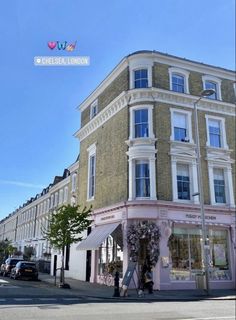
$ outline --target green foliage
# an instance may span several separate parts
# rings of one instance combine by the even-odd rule
[[[6,239],[7,240],[1,241],[0,242],[0,261],[2,261],[8,257],[8,256],[13,255],[14,255],[16,251],[17,253],[17,248],[12,246],[11,241],[10,241]]]
[[[80,206],[63,205],[54,212],[49,220],[49,231],[44,231],[44,235],[53,247],[58,249],[64,251],[65,246],[82,240],[81,232],[87,229],[87,228],[91,223],[91,219],[88,218],[91,212],[91,208],[87,209],[86,207],[80,212]]]

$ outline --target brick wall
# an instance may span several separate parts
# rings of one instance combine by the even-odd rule
[[[127,146],[125,142],[128,138],[128,109],[126,108],[120,111],[116,116],[112,118],[88,137],[81,142],[80,153],[79,187],[79,203],[86,204],[87,194],[88,162],[88,155],[87,148],[94,143],[97,142],[96,148],[96,171],[95,194],[95,199],[86,205],[92,204],[94,209],[110,205],[118,202],[127,200],[128,196],[128,182],[127,178],[128,170],[128,164],[126,152],[127,150]]]
[[[98,112],[99,112],[103,109],[111,102],[121,93],[124,91],[128,90],[129,86],[129,72],[127,67],[124,71],[122,71],[116,79],[98,96]],[[81,127],[82,127],[89,122],[90,118],[90,108],[89,106],[82,112],[81,117]]]

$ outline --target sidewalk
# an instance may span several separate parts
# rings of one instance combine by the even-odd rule
[[[87,297],[101,299],[105,299],[123,301],[194,301],[210,299],[211,300],[236,300],[235,290],[211,290],[210,294],[211,295],[207,296],[204,291],[198,290],[159,291],[156,291],[152,294],[145,293],[144,297],[138,297],[136,290],[132,289],[128,289],[128,297],[113,297],[114,292],[114,288],[103,285],[78,280],[70,278],[66,278],[65,282],[70,285],[71,289],[60,289],[55,286],[55,290],[64,290],[71,295],[76,295],[82,297]],[[40,273],[39,278],[41,281],[49,284],[54,287],[55,278],[52,275]],[[57,277],[57,284],[59,280]]]

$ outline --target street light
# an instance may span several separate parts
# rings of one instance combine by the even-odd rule
[[[207,237],[205,220],[204,199],[203,193],[202,174],[201,162],[200,145],[199,139],[198,118],[198,112],[197,105],[198,103],[202,98],[210,96],[215,93],[215,90],[211,89],[206,89],[201,92],[201,96],[194,102],[194,123],[195,129],[196,151],[197,172],[198,182],[198,192],[197,192],[192,196],[198,195],[199,197],[201,217],[202,239],[201,243],[202,261],[202,269],[204,274],[206,286],[206,291],[208,295],[209,293],[209,273],[208,266],[209,258],[208,260],[209,252],[209,245]]]

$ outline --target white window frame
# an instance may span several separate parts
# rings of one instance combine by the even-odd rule
[[[194,143],[193,139],[192,130],[192,112],[181,109],[170,108],[171,116],[171,133],[170,140],[173,141],[185,143],[188,141],[184,142],[177,140],[175,140],[174,129],[174,114],[176,113],[181,114],[186,116],[187,128],[187,138],[189,141],[189,143]]]
[[[64,194],[63,203],[66,203],[68,200],[68,188],[67,185],[64,189]]]
[[[88,168],[87,185],[87,201],[91,201],[94,200],[95,196],[96,188],[96,143],[94,143],[87,149],[88,155]],[[94,168],[94,193],[91,197],[90,194],[90,161],[91,157],[95,157]]]
[[[225,122],[225,118],[209,115],[205,115],[206,123],[207,139],[206,146],[210,148],[223,149],[229,149],[226,138]],[[209,124],[209,120],[215,120],[220,122],[220,127],[221,143],[221,147],[215,147],[210,145],[210,141]]]
[[[98,111],[98,100],[96,99],[90,106],[90,121],[92,119],[97,115]],[[94,107],[96,110],[96,114],[93,113]]]
[[[211,205],[222,206],[228,206],[233,207],[235,206],[234,195],[232,177],[232,171],[231,164],[227,164],[211,163],[212,162],[208,163],[208,171],[209,179],[210,193]],[[222,169],[224,173],[225,191],[226,203],[217,203],[215,200],[214,176],[214,169]]]
[[[152,139],[154,138],[153,127],[153,105],[139,105],[130,108],[130,136],[129,138],[130,140],[135,139]],[[135,138],[135,117],[134,115],[136,110],[140,110],[141,109],[147,109],[148,111],[148,126],[149,136],[147,137],[143,137]]]
[[[132,152],[129,156],[129,201],[136,200],[155,200],[157,199],[156,192],[156,176],[155,155],[154,151],[146,152],[146,156],[141,150],[140,152],[140,156],[137,154],[132,155]],[[150,193],[150,197],[146,197],[142,198],[138,197],[136,199],[136,184],[135,169],[136,161],[142,161],[147,162],[149,163]]]
[[[59,192],[59,205],[62,204],[63,200],[63,189],[60,189]]]
[[[54,207],[57,207],[58,205],[58,192],[56,192],[54,198]]]
[[[146,89],[152,87],[152,69],[153,63],[151,60],[147,59],[139,59],[135,61],[130,61],[130,69],[129,67],[130,73],[130,89],[132,89],[139,90]],[[135,81],[134,72],[141,69],[147,69],[148,77],[148,87],[146,88],[142,88],[136,89],[134,81]]]
[[[193,196],[194,193],[198,192],[197,172],[196,159],[192,160],[193,159],[184,159],[175,157],[171,159],[172,179],[172,193],[173,201],[175,202],[186,203],[190,203],[199,204],[199,196]],[[179,164],[188,165],[189,167],[189,171],[190,191],[190,200],[188,199],[178,199],[177,177],[177,165]]]
[[[170,90],[173,91],[172,82],[172,77],[174,74],[179,75],[183,77],[184,77],[184,94],[189,94],[189,72],[183,69],[174,67],[170,67],[168,70],[169,74],[169,80]],[[177,92],[175,91],[174,92],[182,94],[180,93],[182,92]]]
[[[213,76],[208,75],[204,75],[203,77],[202,75],[203,89],[204,91],[206,88],[206,82],[214,82],[216,85],[216,100],[222,100],[221,91],[221,81],[220,79]],[[215,99],[211,100],[214,101],[214,100]]]
[[[72,180],[71,183],[71,192],[75,192],[76,191],[77,177],[77,173],[73,173],[71,179]]]

